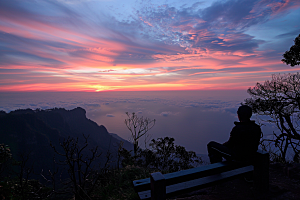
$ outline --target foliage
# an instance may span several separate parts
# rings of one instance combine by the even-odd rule
[[[10,149],[8,145],[0,144],[0,164],[2,164],[8,160],[11,159],[12,155],[10,151]]]
[[[131,151],[129,151],[121,146],[120,147],[118,151],[119,156],[120,158],[119,157],[119,162],[121,161],[121,166],[124,167],[132,165],[134,165],[136,159],[134,158],[138,157],[137,155],[133,156],[131,153]],[[120,164],[120,163],[118,163],[118,169]]]
[[[38,181],[30,178],[33,172],[33,163],[30,162],[31,152],[23,152],[18,155],[16,161],[12,156],[12,154],[8,145],[0,144],[1,169],[5,173],[1,174],[0,191],[1,197],[5,199],[17,200],[22,199],[22,200],[29,199],[46,199],[49,194],[50,194],[51,188],[47,187],[43,185]]]
[[[22,181],[24,182],[25,187],[19,184],[19,180],[15,179],[10,179],[6,178],[1,181],[1,183],[0,192],[2,196],[0,196],[1,197],[5,199],[16,200],[20,200],[20,199],[24,200],[26,199],[30,200],[35,199],[49,199],[47,198],[52,189],[43,185],[37,180],[32,179],[28,180],[23,179]]]
[[[289,51],[286,51],[283,55],[284,59],[280,60],[283,62],[287,64],[287,65],[291,65],[292,67],[300,64],[300,34],[295,38],[294,42],[295,44],[291,47]]]
[[[255,87],[249,88],[247,92],[252,96],[245,100],[245,104],[253,108],[253,112],[258,114],[258,115],[271,117],[266,121],[277,126],[279,133],[273,132],[273,138],[266,138],[262,140],[265,142],[269,142],[274,143],[280,152],[281,160],[286,160],[286,157],[289,146],[292,148],[295,154],[295,158],[299,156],[299,152],[300,136],[299,132],[300,130],[299,123],[300,117],[299,113],[300,109],[300,73],[294,73],[296,74],[273,75],[271,81],[266,80],[263,84],[257,83]]]
[[[151,173],[155,172],[154,171],[149,169],[139,167],[137,166],[129,165],[124,168],[117,170],[110,170],[103,178],[99,180],[99,187],[95,190],[91,196],[94,199],[107,199],[114,200],[125,199],[138,200],[139,198],[135,191],[134,190],[132,183],[133,180],[143,179],[145,178],[149,178]]]
[[[12,157],[12,155],[10,149],[8,145],[0,144],[0,178],[1,178],[4,171],[11,166],[9,166],[9,161],[11,161]]]
[[[144,149],[139,148],[136,155],[131,156],[130,152],[125,149],[122,149],[122,153],[123,158],[122,162],[123,168],[130,164],[134,164],[141,167],[151,169],[155,169],[160,170],[166,172],[172,172],[191,168],[202,163],[201,157],[196,156],[196,153],[192,151],[188,151],[182,146],[174,144],[175,138],[166,137],[164,138],[158,138],[157,140],[153,139],[149,145],[152,149],[148,149],[142,150]]]
[[[18,185],[16,190],[22,198],[23,199],[29,199],[26,197],[30,196],[28,192],[30,185],[29,183],[30,179],[30,173],[31,175],[34,171],[33,170],[33,163],[31,162],[30,161],[31,152],[23,152],[19,154],[19,160],[13,164],[18,168],[14,171],[14,172],[17,182],[16,181],[17,185]]]
[[[284,163],[288,162],[281,156],[280,148],[278,148],[273,145],[273,141],[268,141],[264,139],[261,141],[260,142],[260,148],[264,151],[268,152],[269,154],[269,158],[271,162],[276,163]]]
[[[176,145],[174,144],[175,138],[166,137],[164,138],[158,138],[157,140],[153,139],[150,144],[154,153],[155,157],[154,162],[154,166],[159,169],[170,172],[182,170],[191,168],[196,167],[193,165],[197,165],[202,163],[202,161],[200,157],[196,156],[196,153],[192,151],[187,151],[184,146]]]
[[[146,117],[144,118],[143,116],[139,117],[133,112],[132,114],[129,114],[127,111],[126,114],[128,118],[126,119],[125,120],[125,124],[130,131],[131,133],[134,146],[134,153],[136,156],[139,145],[139,139],[143,136],[145,135],[146,138],[146,133],[155,125],[156,119],[152,120]]]

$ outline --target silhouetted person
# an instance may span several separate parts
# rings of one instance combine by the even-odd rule
[[[255,123],[255,121],[251,121],[250,119],[252,115],[252,110],[248,105],[243,105],[238,108],[237,114],[240,122],[234,122],[235,126],[230,133],[230,137],[228,141],[222,144],[212,141],[207,144],[209,158],[211,163],[221,162],[223,157],[227,160],[246,161],[252,162],[256,151],[257,151],[259,143],[261,136],[261,131],[260,126]]]

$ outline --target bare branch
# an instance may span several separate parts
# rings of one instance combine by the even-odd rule
[[[134,146],[134,156],[135,154],[136,156],[139,145],[138,143],[140,138],[143,136],[147,137],[146,135],[150,129],[151,129],[154,127],[156,120],[152,120],[146,117],[145,119],[142,115],[142,117],[138,117],[134,112],[131,114],[130,115],[127,111],[126,114],[128,118],[124,121],[128,129],[131,133],[132,138]]]
[[[245,104],[253,108],[253,112],[261,116],[266,116],[271,117],[265,121],[269,123],[275,124],[280,132],[278,135],[274,134],[275,138],[272,140],[281,153],[282,159],[285,160],[286,158],[287,149],[291,146],[295,153],[299,152],[299,145],[294,144],[294,140],[299,141],[300,139],[299,129],[300,115],[300,76],[299,72],[294,74],[284,74],[272,75],[272,81],[267,80],[263,84],[257,83],[254,87],[247,90],[251,97],[245,100]]]

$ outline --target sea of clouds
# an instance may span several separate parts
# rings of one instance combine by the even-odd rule
[[[228,138],[231,130],[234,125],[233,122],[238,120],[236,113],[237,109],[243,100],[250,97],[246,91],[233,90],[235,91],[171,91],[149,92],[106,92],[96,93],[74,92],[62,93],[64,92],[50,93],[35,92],[29,93],[1,93],[0,106],[0,110],[7,112],[18,109],[24,109],[28,108],[35,109],[39,108],[43,109],[60,108],[64,108],[69,110],[78,107],[82,107],[87,111],[86,116],[100,125],[104,125],[110,133],[114,133],[125,139],[130,140],[131,133],[125,126],[124,121],[127,117],[125,112],[135,112],[139,116],[143,116],[152,119],[156,119],[156,124],[149,132],[152,139],[168,136],[175,138],[175,143],[179,145],[185,146],[188,150],[192,150],[200,154],[206,154],[206,144],[212,140],[220,142],[225,142]],[[263,126],[264,136],[272,134],[272,126]],[[144,145],[144,137],[141,141],[142,148]],[[255,120],[256,116],[251,117]]]

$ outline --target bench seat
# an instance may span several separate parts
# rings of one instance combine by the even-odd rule
[[[232,179],[250,172],[254,172],[254,181],[257,187],[263,190],[267,190],[268,186],[268,171],[269,153],[259,150],[258,149],[255,161],[253,164],[242,162],[226,161],[198,167],[190,169],[162,175],[160,172],[152,173],[150,178],[142,179],[133,181],[135,192],[139,195],[140,199],[151,199],[151,177],[152,179],[152,194],[157,189],[163,189],[157,193],[163,194],[164,197],[158,199],[163,199],[169,197],[207,187]]]
[[[170,197],[184,193],[208,187],[224,181],[227,181],[231,179],[249,172],[253,171],[253,166],[248,166],[244,167],[229,171],[218,174],[208,176],[188,181],[170,185],[166,187],[166,197]],[[151,189],[148,190],[139,192],[138,193],[139,197],[144,200],[151,199]]]

